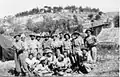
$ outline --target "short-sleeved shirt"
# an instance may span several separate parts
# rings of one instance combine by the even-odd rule
[[[19,50],[22,49],[23,45],[22,47],[22,41],[20,40],[17,42],[15,42],[13,43],[15,47]]]
[[[51,48],[51,40],[48,39],[46,42],[45,39],[42,43],[43,49],[49,48],[50,50]]]
[[[87,46],[95,46],[95,44],[97,41],[96,37],[92,35],[88,37],[87,37],[85,41],[86,41]]]
[[[26,51],[28,49],[28,45],[27,41],[23,41],[25,42],[22,41],[22,46],[23,46]]]
[[[69,65],[70,65],[70,60],[67,56],[65,59],[64,57],[64,64]]]
[[[79,37],[73,40],[73,51],[81,51],[81,48],[84,43],[83,39],[81,38],[83,37]]]
[[[56,65],[59,67],[64,67],[65,66],[64,61],[60,62],[57,60]]]
[[[70,50],[71,48],[71,46],[72,44],[70,40],[65,41],[67,40],[64,40],[63,43],[64,50]]]
[[[31,60],[28,58],[25,59],[25,62],[30,66],[34,65],[34,63],[39,63],[39,60],[36,60],[36,57],[32,58]]]
[[[37,40],[30,40],[29,43],[29,47],[33,49],[37,48]]]

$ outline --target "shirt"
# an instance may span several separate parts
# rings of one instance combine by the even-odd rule
[[[22,40],[21,44],[22,42],[22,46],[26,51],[28,48],[28,44],[25,40],[24,43]]]
[[[15,42],[13,43],[15,47],[19,50],[23,48],[22,43],[22,41],[20,40],[17,42]]]
[[[64,64],[67,66],[71,64],[70,61],[69,57],[65,57],[67,58],[64,58]]]
[[[63,44],[64,50],[70,50],[71,49],[71,45],[72,45],[70,40],[65,41],[67,40],[63,41]]]
[[[30,40],[29,43],[29,47],[33,49],[37,48],[37,40]]]
[[[46,42],[45,39],[42,43],[43,49],[50,48],[51,50],[51,41],[48,39]]]
[[[83,44],[84,46],[84,42],[82,38],[82,37],[79,37],[73,40],[73,51],[81,51],[81,48]]]
[[[29,66],[35,65],[33,64],[38,63],[41,61],[35,59],[37,58],[35,57],[31,59],[27,58],[26,57],[25,61]]]
[[[95,36],[92,35],[90,36],[87,38],[86,37],[87,44],[92,45],[94,45],[97,41]]]

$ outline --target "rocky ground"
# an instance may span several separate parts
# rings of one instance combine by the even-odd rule
[[[99,52],[98,57],[98,59],[96,65],[97,66],[93,68],[95,69],[88,74],[84,75],[81,75],[85,77],[90,76],[98,76],[96,77],[100,76],[98,77],[102,76],[106,76],[111,77],[116,76],[114,77],[119,77],[119,63],[120,61],[119,60],[120,58],[118,54],[119,53],[117,50],[117,54],[115,53],[110,53],[102,54],[104,53],[100,54]],[[0,62],[0,68],[1,66],[0,71],[0,76],[14,76],[13,72],[14,68],[14,61],[8,61],[4,62]],[[75,75],[77,74],[73,75],[74,76],[82,76],[80,75]]]

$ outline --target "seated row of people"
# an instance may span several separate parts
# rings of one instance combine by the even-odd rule
[[[39,53],[38,53],[36,57],[34,57],[33,53],[30,53],[28,58],[26,58],[25,62],[27,63],[29,71],[35,75],[42,76],[53,76],[51,75],[65,76],[67,74],[71,74],[75,72],[83,74],[90,72],[92,69],[93,68],[91,63],[89,59],[89,55],[88,55],[89,53],[87,49],[85,48],[82,49],[82,54],[80,62],[78,67],[73,68],[71,67],[75,65],[73,64],[72,64],[70,59],[68,55],[67,56],[67,52],[64,52],[64,55],[60,54],[57,59],[56,57],[53,53],[52,51],[49,51],[44,54],[44,56]]]

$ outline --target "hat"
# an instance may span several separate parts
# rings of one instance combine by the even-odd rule
[[[51,35],[54,37],[55,36],[59,36],[56,34]]]
[[[36,38],[41,38],[40,34],[36,34]]]
[[[89,30],[92,34],[93,31],[90,29],[88,29],[84,32],[87,33]]]
[[[15,34],[14,38],[18,37],[17,36],[21,37],[21,35],[19,34]]]
[[[43,61],[47,59],[47,58],[43,56],[44,57],[41,57],[40,61]]]
[[[70,35],[71,34],[67,33],[65,35],[64,33],[64,37],[65,39],[66,35],[68,35],[70,39]]]
[[[45,52],[47,53],[54,53],[50,50],[49,50],[47,51]]]
[[[30,37],[34,36],[35,38],[35,33],[34,35],[33,33],[29,35]]]
[[[71,35],[80,35],[80,33],[76,31]]]
[[[81,51],[85,50],[88,51],[88,48],[84,47],[80,49],[82,50]]]

